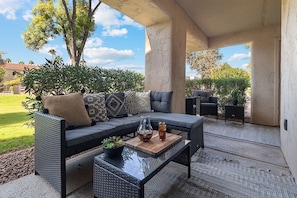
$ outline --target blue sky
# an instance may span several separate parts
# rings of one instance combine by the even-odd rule
[[[84,58],[88,65],[98,66],[106,68],[116,68],[133,70],[140,73],[144,73],[145,57],[145,27],[107,6],[102,3],[97,11],[95,16],[96,26],[96,30],[92,36],[88,39],[84,52]],[[32,18],[31,11],[37,0],[0,0],[0,22],[1,26],[0,37],[0,51],[4,51],[7,53],[1,56],[3,59],[10,58],[13,64],[22,61],[26,64],[31,60],[38,65],[45,63],[45,58],[51,59],[51,55],[47,52],[51,49],[55,49],[58,55],[62,57],[65,62],[70,63],[70,61],[61,37],[51,41],[38,52],[33,52],[25,47],[25,43],[22,38],[22,33],[26,31],[26,27]],[[250,60],[250,50],[245,49],[243,44],[219,49],[223,56],[222,63],[226,62],[232,66],[243,68]],[[186,76],[196,76],[196,71],[191,71],[187,65]]]

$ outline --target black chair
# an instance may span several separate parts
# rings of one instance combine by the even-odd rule
[[[186,114],[197,115],[197,114],[202,115],[215,115],[218,120],[218,98],[213,96],[210,96],[210,92],[209,91],[201,90],[193,90],[193,97],[190,97],[186,98]]]

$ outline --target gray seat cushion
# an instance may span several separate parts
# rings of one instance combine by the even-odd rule
[[[130,132],[136,131],[139,124],[140,118],[137,116],[130,116],[132,117],[114,118],[109,119],[109,121],[105,122],[97,122],[95,126],[94,126],[79,128],[72,130],[67,130],[66,133],[66,137],[67,147],[78,145],[98,138],[98,142],[102,138],[114,135],[117,135],[117,132],[121,131],[125,131]]]
[[[204,117],[200,116],[196,116],[192,115],[175,113],[168,113],[157,112],[153,113],[144,113],[140,115],[149,115],[151,118],[151,122],[157,123],[161,121],[164,121],[166,124],[174,126],[178,126],[184,128],[191,129],[198,125],[203,124]]]

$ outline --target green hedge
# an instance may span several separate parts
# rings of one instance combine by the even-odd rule
[[[25,92],[36,95],[54,95],[71,93],[79,91],[83,88],[85,88],[87,93],[91,93],[106,92],[106,93],[123,91],[127,90],[131,90],[140,91],[144,90],[144,76],[141,74],[132,71],[115,69],[105,69],[98,67],[83,66],[81,65],[75,66],[69,65],[65,65],[61,62],[56,61],[52,62],[48,61],[43,65],[39,66],[39,68],[26,71],[22,81],[22,83],[25,88]]]
[[[140,91],[144,91],[144,75],[132,71],[116,69],[105,69],[98,67],[94,67],[79,65],[78,66],[66,65],[60,61],[52,61],[47,60],[45,64],[36,69],[26,70],[23,77],[22,84],[25,88],[25,92],[29,93],[30,97],[27,97],[27,101],[23,104],[29,111],[29,115],[33,116],[34,111],[40,110],[42,106],[40,102],[35,100],[35,96],[66,94],[80,91],[84,87],[87,93],[96,93],[103,92],[107,93],[116,92],[120,92],[129,90]]]

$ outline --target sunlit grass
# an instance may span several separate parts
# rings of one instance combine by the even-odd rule
[[[19,149],[26,148],[30,147],[34,145],[34,128],[30,128],[24,124],[30,121],[29,115],[27,117],[28,112],[22,105],[22,101],[26,100],[26,94],[16,95],[0,95],[0,154],[10,151],[13,151]]]

